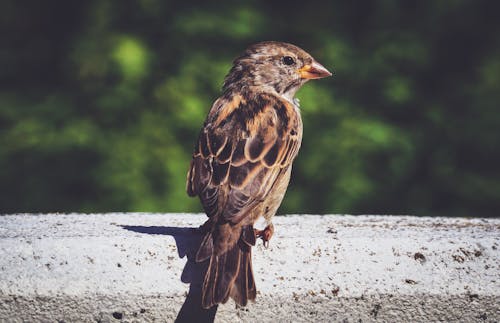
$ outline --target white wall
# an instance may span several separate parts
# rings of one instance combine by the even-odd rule
[[[253,251],[254,272],[258,291],[257,302],[239,310],[231,302],[219,308],[216,318],[218,322],[250,321],[269,322],[292,321],[296,322],[331,321],[365,322],[370,321],[500,321],[500,219],[423,218],[394,216],[335,216],[296,215],[275,218],[275,234],[267,250],[260,241]],[[195,252],[198,236],[195,230],[206,218],[202,214],[110,214],[86,214],[8,215],[0,216],[0,321],[118,321],[174,321],[182,307],[192,281],[194,293],[202,277],[202,267],[186,259]],[[194,311],[188,303],[182,313],[189,315],[207,315]]]

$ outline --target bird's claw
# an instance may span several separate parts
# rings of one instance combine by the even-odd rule
[[[272,224],[270,224],[263,230],[254,229],[256,238],[261,238],[263,242],[263,245],[266,249],[269,248],[269,242],[273,234],[274,230],[274,228]]]

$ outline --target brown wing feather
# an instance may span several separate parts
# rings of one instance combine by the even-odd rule
[[[263,200],[279,177],[283,175],[297,154],[300,145],[301,129],[300,118],[292,105],[272,96],[262,96],[257,100],[245,100],[241,98],[220,99],[215,103],[199,136],[187,180],[187,191],[190,196],[198,195],[208,216],[219,214],[225,219],[235,223],[239,222],[255,204]]]

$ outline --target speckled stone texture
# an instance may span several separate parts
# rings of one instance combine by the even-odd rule
[[[444,321],[469,322],[499,322],[500,316],[500,219],[422,218],[407,216],[387,216],[292,215],[274,218],[275,234],[267,250],[260,242],[253,252],[254,271],[258,292],[257,301],[239,309],[231,301],[217,309],[216,322],[421,322]],[[0,216],[0,321],[14,322],[57,321],[132,322],[173,321],[178,315],[188,293],[190,282],[194,296],[202,278],[203,266],[190,261],[200,238],[195,228],[205,221],[205,215],[181,214],[114,213],[110,214],[25,214]],[[185,305],[183,312],[194,310]]]

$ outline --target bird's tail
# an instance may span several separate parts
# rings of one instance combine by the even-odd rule
[[[239,240],[233,246],[229,247],[225,253],[217,255],[213,247],[213,236],[212,232],[206,233],[199,248],[196,258],[197,261],[202,261],[210,258],[210,262],[204,280],[202,288],[202,304],[203,308],[210,308],[214,305],[227,302],[229,297],[233,298],[236,303],[244,307],[250,300],[255,300],[256,294],[256,288],[252,270],[251,253],[251,248],[255,243],[255,234],[252,226],[243,226]]]

